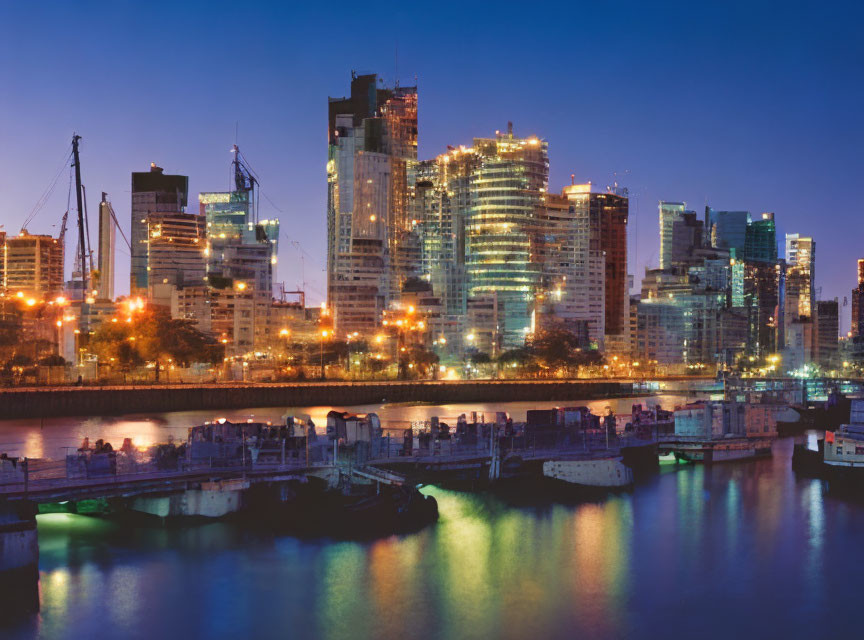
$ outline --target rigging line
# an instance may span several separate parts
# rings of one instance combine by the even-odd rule
[[[68,187],[67,198],[66,213],[68,213],[70,209],[71,205],[72,186],[73,178],[73,170],[70,164],[69,173],[69,183]]]
[[[261,189],[261,182],[259,174],[253,169],[244,154],[238,150],[238,155],[247,171],[253,176],[258,187],[258,197],[263,196],[275,210],[282,214],[286,213]]]
[[[92,243],[89,232],[89,219],[86,195],[86,187],[82,184],[84,214],[85,232],[86,236],[85,243],[87,245],[86,252],[88,257],[90,272],[94,271],[93,264],[93,256]]]
[[[131,252],[131,244],[127,238],[117,219],[114,209],[109,201],[109,210],[113,221],[117,229],[120,233],[124,241],[130,252]]]
[[[284,231],[282,232],[289,244],[293,245],[303,254],[315,263],[316,260],[317,259],[307,252],[298,241],[292,239],[292,238]]]
[[[70,150],[66,153],[58,170],[49,184],[29,213],[22,225],[22,229],[27,226],[45,205],[52,194],[64,169],[68,164],[69,159],[71,155],[71,146]]]

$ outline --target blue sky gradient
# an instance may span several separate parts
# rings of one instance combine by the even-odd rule
[[[855,280],[857,258],[863,257],[860,184],[864,143],[864,47],[859,32],[864,10],[855,3],[666,2],[432,3],[100,2],[0,2],[0,224],[15,233],[55,174],[74,130],[82,136],[82,163],[92,216],[100,191],[107,191],[128,234],[131,171],[146,171],[151,161],[190,178],[191,205],[197,208],[197,191],[227,189],[235,125],[242,151],[262,180],[261,216],[279,216],[283,228],[278,279],[291,289],[306,280],[310,303],[325,296],[326,100],[347,93],[351,69],[419,85],[420,156],[426,158],[514,123],[516,134],[535,134],[550,141],[550,189],[559,190],[573,175],[603,186],[616,179],[631,189],[631,271],[639,282],[645,267],[658,264],[657,200],[683,200],[699,212],[708,203],[717,208],[776,212],[779,231],[812,235],[817,241],[817,283],[824,299],[848,297]],[[29,226],[31,232],[56,233],[66,204],[68,180],[65,173],[52,196]],[[119,248],[118,291],[128,291],[128,251]],[[849,325],[849,308],[841,309],[842,328]]]

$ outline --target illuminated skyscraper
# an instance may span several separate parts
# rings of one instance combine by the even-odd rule
[[[502,349],[523,345],[525,337],[531,330],[535,293],[540,282],[541,266],[531,255],[532,243],[543,208],[548,179],[547,143],[536,138],[516,139],[509,124],[507,133],[498,133],[495,138],[474,140],[474,152],[480,156],[480,162],[471,175],[471,205],[466,222],[466,259],[469,297],[479,297],[496,294],[498,310],[498,339]]]
[[[786,263],[787,267],[786,290],[786,321],[800,317],[813,317],[813,311],[815,307],[815,243],[812,238],[787,233],[785,238],[786,242]]]
[[[150,172],[132,172],[131,221],[131,255],[130,294],[135,295],[147,295],[148,284],[147,269],[147,250],[148,234],[147,217],[150,213],[165,212],[184,212],[187,205],[188,189],[188,176],[164,174],[162,168],[151,163]]]
[[[182,289],[186,286],[203,286],[205,282],[206,266],[205,260],[206,232],[205,216],[187,213],[152,213],[147,217],[149,234],[148,249],[148,276],[151,290],[155,285],[166,284]]]
[[[540,250],[535,259],[542,263],[546,306],[561,318],[585,320],[590,341],[601,349],[605,348],[606,336],[615,336],[619,344],[629,343],[629,297],[627,279],[627,244],[628,198],[618,194],[593,192],[591,183],[570,185],[564,188],[561,197],[548,195],[541,218],[546,224],[539,229]]]
[[[409,185],[414,185],[414,168],[417,158],[417,87],[384,88],[376,75],[352,75],[350,97],[330,99],[328,119],[328,207],[327,214],[328,236],[328,305],[333,312],[336,329],[340,334],[373,329],[380,321],[383,310],[398,299],[403,283],[419,272],[420,249],[414,230],[417,220],[411,216]]]
[[[864,336],[864,259],[857,260],[857,286],[852,290],[851,309],[851,332],[853,337]]]

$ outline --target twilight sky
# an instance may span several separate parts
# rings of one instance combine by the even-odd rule
[[[706,202],[717,208],[776,212],[779,235],[797,231],[817,241],[817,283],[824,299],[848,297],[855,282],[856,258],[863,257],[860,184],[864,143],[864,41],[859,35],[864,11],[859,3],[652,2],[444,2],[195,2],[8,2],[0,0],[0,225],[16,233],[55,176],[74,130],[81,134],[83,175],[93,217],[100,192],[107,191],[128,236],[131,171],[146,171],[152,160],[170,172],[190,175],[190,209],[196,209],[198,191],[227,189],[236,124],[240,148],[262,180],[261,215],[283,221],[278,279],[293,289],[306,279],[310,303],[325,299],[326,97],[347,94],[351,69],[419,83],[420,157],[426,158],[514,123],[517,135],[537,135],[550,141],[550,189],[560,190],[571,174],[604,187],[616,178],[632,190],[630,271],[638,277],[658,260],[657,201],[682,200],[701,213]],[[30,232],[57,233],[68,193],[67,172],[29,227]],[[119,249],[117,291],[128,292],[128,250]],[[849,308],[841,309],[841,329],[849,328]],[[75,251],[72,227],[67,254]]]

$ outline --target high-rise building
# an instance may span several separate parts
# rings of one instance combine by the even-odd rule
[[[706,244],[714,248],[729,250],[734,249],[739,256],[744,255],[746,240],[746,229],[751,220],[750,213],[746,211],[718,211],[706,205],[705,216],[705,228]]]
[[[149,172],[132,172],[131,221],[131,255],[130,294],[135,295],[147,295],[148,284],[147,269],[147,253],[148,233],[147,216],[152,213],[165,212],[184,212],[187,205],[188,191],[188,176],[164,174],[162,168],[152,163]]]
[[[560,197],[547,194],[544,210],[540,217],[546,223],[538,227],[538,236],[543,240],[537,244],[543,249],[533,259],[540,261],[545,280],[543,289],[547,308],[556,316],[587,322],[589,339],[597,348],[604,349],[607,336],[615,336],[619,344],[629,342],[629,295],[627,277],[627,243],[628,199],[620,194],[592,192],[591,183],[581,185],[573,184],[564,188]]]
[[[149,288],[163,284],[171,285],[181,289],[187,286],[204,286],[206,271],[205,255],[206,241],[206,219],[204,215],[185,213],[150,213],[147,218],[149,240],[147,247],[147,264]]]
[[[496,138],[474,139],[474,149],[481,159],[471,175],[471,206],[466,223],[466,259],[469,297],[483,297],[496,293],[498,316],[498,339],[503,350],[524,344],[525,337],[531,331],[536,289],[540,281],[541,265],[531,256],[532,242],[543,209],[548,180],[547,143],[536,138],[516,138],[509,123],[507,132],[496,134]]]
[[[114,275],[116,231],[115,215],[111,204],[107,198],[107,194],[103,192],[99,208],[98,259],[98,273],[95,278],[97,298],[101,300],[114,300],[114,295],[115,273]]]
[[[785,261],[766,262],[735,260],[732,266],[732,307],[742,309],[748,316],[748,335],[747,350],[754,355],[767,356],[773,354],[782,349],[785,343],[783,313],[785,282]]]
[[[417,158],[417,87],[384,88],[376,74],[358,75],[352,73],[350,97],[330,99],[328,119],[328,209],[327,213],[328,235],[328,305],[332,310],[336,332],[348,333],[373,329],[380,322],[383,310],[396,301],[405,281],[419,273],[420,248],[415,235],[416,218],[411,217],[409,185],[415,184],[413,173]]]
[[[4,292],[46,297],[62,293],[64,281],[64,249],[59,240],[47,235],[31,235],[23,228],[19,236],[3,236],[2,253],[2,287]]]
[[[418,163],[413,200],[416,219],[420,221],[419,230],[422,248],[422,273],[432,285],[435,294],[441,298],[444,315],[463,316],[466,312],[467,290],[466,261],[466,224],[472,204],[471,175],[480,163],[480,156],[471,149],[459,146],[434,159]]]
[[[256,220],[252,210],[253,202],[251,189],[228,192],[207,192],[199,194],[200,214],[206,219],[206,233],[207,241],[205,250],[207,278],[210,287],[225,288],[241,283],[243,287],[258,291],[268,299],[272,297],[273,281],[277,255],[279,220]]]
[[[744,257],[747,261],[763,263],[775,263],[777,259],[776,227],[773,212],[761,213],[761,218],[750,222],[746,228]]]
[[[839,333],[839,304],[837,300],[818,301],[815,308],[816,312],[816,318],[815,361],[825,370],[836,369],[839,365],[839,347],[838,343]]]
[[[852,291],[851,310],[852,315],[851,322],[851,332],[853,337],[864,336],[864,259],[859,259],[857,263],[857,287]]]
[[[800,317],[812,317],[815,305],[815,243],[812,238],[786,233],[786,253],[785,257],[787,267],[786,290],[786,318],[787,322]]]
[[[598,208],[601,226],[601,248],[604,253],[605,271],[605,336],[624,336],[628,333],[629,299],[628,265],[627,260],[627,226],[629,218],[629,199],[623,195],[612,193],[598,193],[591,196],[592,207]]]
[[[686,209],[686,203],[680,202],[676,202],[660,201],[659,206],[660,250],[660,269],[670,269],[675,257],[674,244],[674,236],[675,222],[682,220]]]

